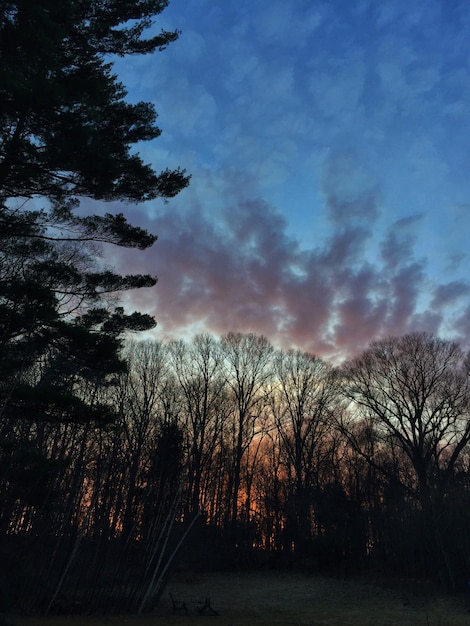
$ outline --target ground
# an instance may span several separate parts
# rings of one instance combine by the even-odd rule
[[[419,581],[397,581],[391,586],[358,580],[345,580],[291,573],[267,572],[255,573],[178,574],[169,581],[159,605],[150,615],[94,618],[75,617],[35,618],[10,618],[15,626],[197,626],[201,624],[217,626],[464,626],[470,626],[470,615],[464,596],[444,597],[436,593],[429,584]],[[172,615],[170,593],[179,600],[184,601],[188,608],[188,615]],[[210,598],[211,605],[219,616],[200,616],[195,608],[203,604],[206,598]]]

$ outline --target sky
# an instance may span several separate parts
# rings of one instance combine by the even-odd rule
[[[138,146],[141,157],[159,170],[180,166],[193,176],[189,187],[167,203],[160,201],[122,208],[132,223],[142,225],[160,236],[156,244],[146,252],[114,250],[109,259],[118,270],[157,274],[158,286],[127,295],[125,305],[154,314],[158,324],[153,334],[160,341],[206,331],[218,336],[230,331],[263,334],[279,347],[301,349],[327,358],[340,359],[360,353],[373,339],[426,330],[470,348],[470,6],[464,0],[172,0],[153,28],[182,31],[180,38],[163,52],[119,60],[115,67],[132,100],[154,102],[162,135],[156,141]]]

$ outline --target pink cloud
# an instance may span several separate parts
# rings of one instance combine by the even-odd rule
[[[157,334],[164,339],[190,331],[193,326],[220,335],[229,331],[252,332],[265,335],[281,347],[298,347],[324,356],[353,354],[363,349],[375,338],[423,329],[438,332],[442,319],[439,314],[420,310],[420,297],[427,279],[425,261],[415,258],[413,230],[420,218],[415,216],[394,222],[380,241],[374,242],[375,218],[378,214],[378,200],[369,188],[362,194],[359,189],[350,204],[342,203],[339,191],[327,197],[336,231],[315,248],[303,251],[296,240],[287,234],[287,224],[280,212],[261,199],[237,199],[234,185],[227,185],[227,205],[211,212],[192,194],[186,194],[188,208],[178,209],[171,204],[165,206],[152,218],[139,207],[127,207],[129,222],[145,227],[159,235],[158,243],[145,252],[113,250],[108,260],[121,271],[157,274],[160,280],[154,289],[135,291],[127,297],[128,305],[154,314],[158,323]],[[433,302],[466,293],[464,284],[438,286]],[[375,244],[379,256],[371,257],[368,252],[371,242]],[[357,207],[366,198],[366,206]]]

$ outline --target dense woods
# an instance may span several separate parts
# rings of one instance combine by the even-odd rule
[[[154,341],[128,341],[122,351],[128,370],[94,390],[100,402],[112,407],[117,419],[106,424],[63,420],[59,423],[19,418],[2,420],[1,532],[2,560],[9,563],[2,584],[2,605],[15,602],[34,610],[146,610],[153,606],[174,567],[192,570],[256,567],[294,567],[337,575],[363,574],[432,579],[455,591],[465,586],[470,548],[467,531],[469,520],[469,361],[456,344],[422,333],[378,341],[358,357],[336,368],[305,352],[275,350],[264,337],[232,333],[219,339],[207,334],[165,344]]]

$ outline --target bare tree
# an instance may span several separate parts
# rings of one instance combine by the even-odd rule
[[[313,520],[312,515],[312,491],[318,482],[319,463],[326,443],[326,439],[332,429],[331,415],[339,401],[338,387],[330,366],[320,358],[298,350],[286,352],[278,351],[274,360],[274,367],[276,378],[275,390],[271,397],[271,409],[279,436],[288,474],[293,476],[293,501],[291,505],[291,524],[298,550],[302,552],[311,538]]]
[[[219,343],[211,336],[207,334],[197,335],[189,345],[182,340],[169,343],[169,351],[174,370],[184,398],[185,410],[184,425],[187,471],[187,495],[185,501],[185,515],[191,517],[207,504],[214,494],[201,492],[205,473],[209,471],[220,440],[220,431],[222,422],[225,384],[221,371],[221,361],[222,357]]]
[[[273,347],[265,337],[251,334],[230,333],[222,338],[225,374],[229,390],[229,395],[232,406],[231,413],[225,427],[225,431],[231,456],[229,471],[226,520],[230,523],[235,523],[238,518],[242,460],[255,436],[261,429],[260,421],[267,405],[267,398],[272,369],[271,363],[273,352]]]
[[[122,375],[116,391],[116,402],[120,418],[115,430],[119,435],[115,442],[119,447],[117,474],[123,479],[117,481],[120,487],[115,494],[116,508],[111,516],[114,525],[119,524],[121,536],[125,542],[137,533],[141,514],[141,493],[148,480],[146,475],[152,455],[156,447],[159,432],[158,428],[161,416],[160,390],[166,378],[168,368],[167,364],[166,349],[162,344],[151,341],[139,342],[131,341],[126,346],[124,354],[128,365],[127,372]]]
[[[398,338],[390,338],[375,342],[360,356],[347,363],[341,370],[344,393],[354,404],[360,415],[371,420],[381,438],[391,437],[400,447],[411,462],[415,471],[417,488],[421,499],[426,500],[432,488],[449,480],[459,455],[470,439],[470,389],[468,373],[468,364],[462,351],[456,343],[446,341],[425,333],[415,333]]]
[[[285,533],[286,509],[287,495],[289,490],[285,462],[282,457],[279,433],[273,428],[268,430],[261,443],[261,459],[253,478],[253,498],[257,512],[257,522],[260,538],[259,544],[268,552],[275,551],[281,551],[286,547],[289,552],[290,546],[285,545],[286,538]]]
[[[374,342],[362,355],[345,364],[341,370],[344,394],[352,403],[350,420],[359,416],[368,421],[373,432],[375,450],[362,451],[372,465],[392,479],[406,486],[407,463],[402,463],[398,471],[396,463],[390,463],[391,456],[398,460],[401,452],[414,472],[412,487],[424,513],[424,519],[430,526],[430,540],[438,547],[449,582],[453,585],[453,569],[446,546],[448,531],[442,525],[445,492],[452,479],[457,461],[470,439],[470,389],[468,371],[468,360],[458,345],[426,333],[414,333],[398,338],[394,337]],[[356,449],[360,451],[353,429],[343,422],[343,427]],[[380,456],[377,451],[388,447],[389,454]]]

